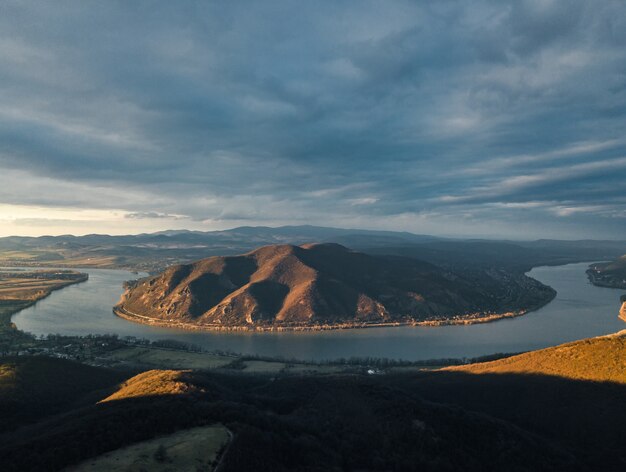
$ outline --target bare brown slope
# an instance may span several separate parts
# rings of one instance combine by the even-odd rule
[[[626,384],[626,330],[612,335],[581,340],[541,350],[526,353],[495,361],[456,367],[451,367],[443,370],[467,372],[474,374],[520,374],[547,375],[577,380],[600,381],[614,382]]]
[[[131,285],[117,308],[120,313],[148,322],[152,320],[202,327],[272,327],[335,326],[341,324],[369,324],[422,321],[526,309],[551,298],[552,290],[533,281],[512,299],[487,284],[471,281],[427,263],[408,258],[392,257],[376,257],[351,251],[337,244],[312,244],[302,246],[280,245],[264,247],[240,256],[208,258],[191,264],[173,267],[156,276]]]

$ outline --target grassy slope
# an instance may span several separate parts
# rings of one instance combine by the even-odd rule
[[[104,402],[139,397],[171,395],[181,395],[192,392],[197,390],[194,386],[184,381],[184,376],[189,373],[184,371],[164,370],[151,370],[137,375],[129,379],[120,386],[118,390],[106,398],[101,401]]]
[[[112,351],[104,356],[107,360],[116,362],[138,366],[144,366],[148,368],[171,369],[210,369],[225,366],[233,361],[233,357],[222,356],[205,353],[201,353],[163,349],[136,347],[129,347]]]
[[[626,331],[619,334],[583,340],[495,361],[465,366],[445,368],[439,371],[416,375],[409,386],[426,399],[457,405],[464,409],[479,412],[502,419],[539,434],[577,453],[592,470],[626,470],[626,453],[623,449],[626,435]]]
[[[615,382],[626,384],[626,330],[613,335],[587,339],[527,353],[495,361],[464,366],[450,367],[443,370],[471,373],[476,374],[526,374],[558,376],[562,378],[603,382]]]
[[[156,472],[185,471],[209,471],[213,470],[220,452],[229,440],[229,431],[220,424],[180,431],[170,435],[138,443],[103,455],[70,468],[67,472],[108,472],[112,471],[135,472],[147,471]]]

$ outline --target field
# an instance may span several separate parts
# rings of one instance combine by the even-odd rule
[[[114,470],[122,472],[136,472],[147,471],[158,472],[175,471],[186,472],[209,471],[214,470],[220,452],[227,443],[230,437],[229,431],[223,425],[213,425],[180,431],[170,435],[142,442],[108,453],[67,469],[68,472],[108,472]]]
[[[314,364],[295,362],[288,362],[280,359],[272,360],[251,359],[237,355],[230,355],[160,348],[156,347],[132,346],[126,346],[121,348],[111,350],[97,357],[97,365],[119,369],[130,370],[161,369],[190,370],[211,370],[216,369],[248,374],[273,374],[294,375],[321,374],[333,374],[355,370],[355,365],[336,365]],[[430,367],[426,366],[414,366],[415,371],[422,370]],[[429,368],[442,367],[438,365]]]
[[[140,347],[129,347],[112,351],[101,359],[105,362],[110,362],[110,366],[120,366],[175,369],[211,369],[225,366],[233,361],[232,357],[215,355],[208,353],[200,353],[166,349],[160,349]]]
[[[88,279],[86,274],[70,271],[47,270],[43,271],[12,271],[2,270],[0,274],[0,354],[7,353],[28,345],[32,340],[29,335],[17,330],[11,322],[12,315],[46,297],[53,291]]]
[[[13,271],[2,270],[0,273],[0,308],[2,312],[4,324],[9,324],[6,320],[6,316],[12,314],[30,304],[34,303],[40,299],[45,297],[53,291],[69,285],[87,280],[87,275],[71,271],[46,270],[36,271]]]

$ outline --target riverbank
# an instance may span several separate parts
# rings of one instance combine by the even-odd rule
[[[88,280],[88,275],[83,273],[66,271],[61,272],[57,271],[24,272],[20,271],[0,271],[0,354],[15,351],[33,342],[34,336],[18,329],[12,322],[12,316],[20,311],[30,307],[49,296],[52,292],[74,284],[80,283]]]
[[[166,339],[194,344],[207,350],[258,355],[274,358],[293,358],[320,361],[343,358],[366,357],[401,359],[412,361],[447,358],[472,358],[499,352],[520,352],[552,346],[575,340],[616,332],[624,327],[623,321],[616,316],[620,306],[619,297],[624,292],[597,287],[589,283],[585,274],[588,262],[570,265],[532,269],[528,276],[554,288],[558,293],[555,299],[542,308],[511,318],[500,318],[500,322],[473,323],[469,325],[459,324],[448,326],[388,326],[375,329],[343,329],[281,332],[182,330],[128,321],[113,314],[112,307],[120,301],[123,283],[134,276],[126,271],[84,270],[91,276],[87,283],[56,292],[37,306],[28,308],[13,316],[12,320],[20,330],[34,334],[38,337],[56,333],[66,336],[106,335],[114,332],[122,339],[129,336],[156,341]]]
[[[11,317],[16,313],[35,304],[55,291],[71,285],[87,281],[89,277],[88,274],[72,271],[53,271],[48,271],[0,272],[0,330],[12,328]]]
[[[586,271],[587,277],[592,284],[600,287],[620,289],[626,289],[626,270],[622,267],[626,264],[622,261],[618,261],[617,263],[605,262],[591,264]],[[616,266],[621,266],[621,268],[613,268],[613,270],[607,270],[611,265]]]

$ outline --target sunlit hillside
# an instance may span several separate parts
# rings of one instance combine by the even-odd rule
[[[538,374],[562,377],[569,379],[608,382],[626,383],[626,330],[613,335],[591,338],[536,351],[530,352],[499,360],[465,366],[450,367],[443,370],[478,374]]]

